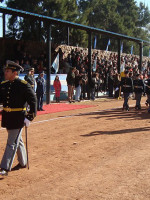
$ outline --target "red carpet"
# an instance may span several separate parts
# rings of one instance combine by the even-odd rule
[[[84,108],[93,107],[92,105],[77,105],[73,103],[71,104],[63,103],[59,103],[61,104],[52,104],[44,105],[43,107],[44,111],[39,111],[38,110],[37,115],[41,115],[46,114],[60,112],[67,111],[76,109],[80,109]],[[0,114],[0,121],[1,119],[1,112]]]
[[[94,107],[90,105],[76,105],[72,103],[72,104],[61,103],[59,104],[54,104],[44,105],[43,108],[45,111],[38,111],[37,114],[38,115],[46,114],[51,113],[61,112],[70,110],[79,109],[91,107]]]

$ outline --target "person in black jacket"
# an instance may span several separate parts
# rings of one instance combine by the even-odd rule
[[[36,79],[37,86],[36,90],[37,100],[37,110],[40,111],[44,111],[43,106],[43,100],[45,92],[46,80],[45,82],[44,75],[44,71],[43,71],[41,72],[40,72],[38,77]]]
[[[25,167],[27,163],[27,157],[26,152],[22,138],[21,134],[24,126],[28,127],[31,121],[35,118],[36,114],[36,97],[34,92],[30,84],[23,80],[19,79],[18,74],[19,76],[19,72],[23,69],[20,65],[12,61],[7,61],[4,74],[5,78],[5,81],[1,82],[0,87],[0,103],[3,103],[2,120],[1,125],[7,129],[8,134],[8,138],[6,147],[0,166],[1,167],[0,174],[1,175],[3,176],[8,174],[8,173],[11,169],[16,152],[18,157],[19,165],[21,167]],[[30,105],[30,109],[27,113],[26,111],[26,104]]]
[[[145,85],[145,91],[147,95],[146,105],[148,106],[148,111],[150,114],[150,71],[148,74],[148,79],[147,79],[144,81]]]
[[[30,84],[34,91],[35,87],[35,83],[34,72],[34,68],[30,68],[27,75],[25,75],[24,80],[28,82]]]
[[[93,73],[91,76],[90,87],[90,91],[91,95],[90,99],[91,97],[91,100],[95,100],[95,86],[97,83],[96,77],[96,73]]]
[[[75,84],[75,75],[76,67],[72,67],[68,73],[66,78],[68,89],[68,101],[71,102],[69,103],[74,102],[73,99],[74,90]]]
[[[135,96],[136,104],[135,109],[137,110],[141,109],[141,103],[140,105],[142,94],[143,91],[144,93],[144,84],[142,80],[140,78],[140,74],[136,74],[136,78],[137,79],[133,80],[133,86],[134,90],[133,91],[135,92]]]
[[[126,109],[124,110],[129,111],[129,107],[128,100],[130,96],[130,92],[131,94],[133,91],[133,85],[132,80],[133,79],[129,78],[129,72],[127,71],[125,71],[125,78],[124,76],[121,80],[121,86],[124,97],[123,110]]]

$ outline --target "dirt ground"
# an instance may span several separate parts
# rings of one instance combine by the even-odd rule
[[[79,104],[84,104],[95,105],[93,107],[37,116],[31,125],[28,130],[29,161],[30,169],[12,170],[6,178],[0,180],[0,200],[91,200],[150,200],[150,119],[150,114],[147,113],[147,109],[144,103],[146,97],[142,97],[142,111],[134,111],[135,100],[130,100],[129,103],[132,107],[129,112],[121,110],[123,100],[105,99],[100,98],[95,101],[83,102]],[[7,136],[5,129],[0,129],[0,159],[2,157],[6,142]],[[18,163],[16,157],[13,167]],[[24,138],[25,133],[22,133]]]

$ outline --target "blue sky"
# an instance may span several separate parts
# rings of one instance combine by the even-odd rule
[[[138,6],[140,2],[146,3],[144,4],[149,7],[149,11],[150,9],[150,0],[135,0],[137,3]],[[2,19],[0,16],[0,38],[2,35],[2,27],[1,29],[2,25]],[[4,4],[0,3],[0,6],[4,6]],[[0,15],[1,16],[1,13]]]
[[[150,0],[136,0],[136,1],[139,6],[139,2],[141,2],[145,3],[145,5],[149,7],[149,11],[150,9]]]

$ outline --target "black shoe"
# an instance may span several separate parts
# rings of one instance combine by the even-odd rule
[[[8,171],[4,169],[1,169],[0,172],[0,176],[7,176],[8,175]]]
[[[40,111],[46,111],[44,109],[40,109]]]
[[[12,167],[12,171],[13,171],[21,169],[26,168],[26,164],[25,166],[21,166],[21,164],[19,162],[13,169]]]

